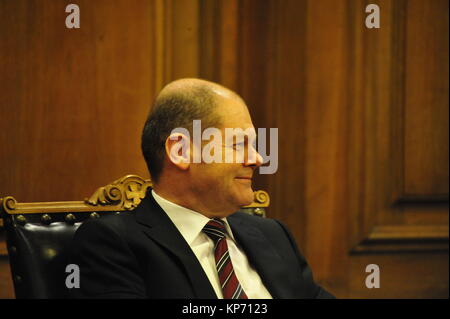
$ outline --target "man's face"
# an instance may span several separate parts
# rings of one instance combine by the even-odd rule
[[[222,163],[191,163],[190,171],[193,190],[194,193],[199,195],[205,206],[213,215],[222,217],[234,212],[242,206],[249,205],[253,200],[254,196],[252,186],[252,178],[255,169],[262,164],[262,159],[255,149],[255,140],[256,136],[253,124],[250,115],[246,106],[241,100],[234,98],[221,99],[217,111],[222,120],[222,126],[219,128],[222,134],[222,143],[219,143],[222,151]],[[252,136],[245,134],[240,134],[241,138],[233,138],[233,135],[226,132],[226,128],[247,130],[253,132]],[[236,160],[239,156],[243,156],[243,162],[237,163]],[[226,156],[233,159],[232,163],[226,162]]]

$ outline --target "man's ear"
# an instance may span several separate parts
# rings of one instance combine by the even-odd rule
[[[165,144],[166,155],[167,155],[169,159],[174,165],[183,170],[187,170],[189,168],[190,160],[190,138],[184,134],[180,133],[171,133],[167,138]]]

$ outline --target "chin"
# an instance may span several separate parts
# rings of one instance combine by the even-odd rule
[[[240,196],[240,207],[249,205],[253,202],[254,198],[254,195],[253,190],[249,190],[251,191],[248,191],[248,195],[246,190],[245,195],[247,196],[244,196],[244,193],[241,193]]]

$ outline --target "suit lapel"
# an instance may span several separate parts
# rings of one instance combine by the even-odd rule
[[[241,245],[247,256],[250,263],[257,271],[266,287],[274,299],[275,298],[287,298],[285,289],[283,289],[284,284],[283,280],[285,277],[283,265],[283,258],[281,257],[267,238],[260,230],[250,223],[247,222],[238,217],[238,214],[234,214],[227,218],[236,240],[239,245]]]
[[[201,265],[190,247],[167,215],[156,202],[153,197],[150,189],[146,196],[136,210],[136,218],[138,222],[146,226],[144,229],[144,233],[162,246],[172,254],[183,266],[183,270],[189,279],[192,288],[197,298],[213,299],[217,297]]]

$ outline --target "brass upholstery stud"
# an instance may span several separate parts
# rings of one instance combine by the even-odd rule
[[[22,277],[18,275],[17,274],[14,278],[17,283],[21,283],[22,281]]]
[[[72,214],[70,213],[66,215],[65,219],[66,223],[70,224],[74,224],[76,220],[76,217]]]
[[[19,215],[16,217],[16,221],[21,225],[25,225],[27,221],[25,217],[23,215]]]
[[[255,214],[259,216],[263,216],[264,215],[264,211],[260,208],[255,208],[254,211]]]
[[[51,224],[51,217],[47,214],[43,214],[45,215],[42,215],[41,219],[42,223],[47,225]]]
[[[90,218],[99,218],[100,217],[98,213],[94,212],[90,214]]]

